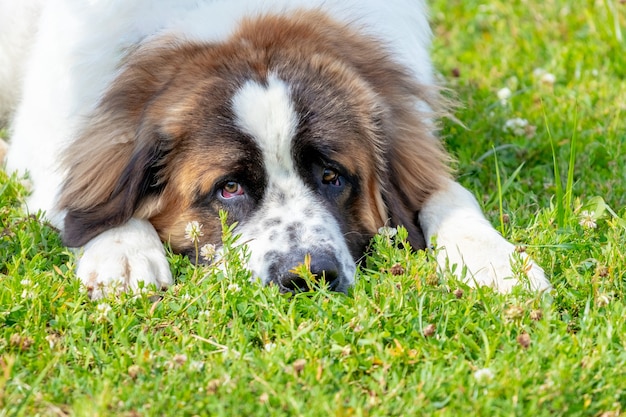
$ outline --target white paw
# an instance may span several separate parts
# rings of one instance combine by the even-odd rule
[[[97,299],[109,294],[118,294],[123,291],[137,292],[142,282],[144,289],[153,283],[157,289],[164,288],[172,284],[172,277],[162,244],[155,230],[148,221],[132,219],[124,225],[105,231],[87,243],[79,260],[76,273],[89,293],[90,298]]]
[[[502,237],[484,217],[480,208],[471,193],[455,182],[450,181],[429,199],[420,214],[420,222],[428,242],[435,236],[437,245],[437,262],[442,270],[451,269],[457,277],[474,286],[484,285],[493,287],[501,292],[508,292],[516,285],[520,283],[527,285],[530,290],[540,291],[552,288],[541,268],[524,253],[516,253],[515,246]]]
[[[534,291],[540,291],[552,288],[541,268],[525,253],[516,253],[515,246],[508,242],[492,228],[481,231],[484,232],[477,236],[457,236],[452,242],[444,238],[445,243],[438,240],[437,262],[442,269],[450,268],[458,278],[473,286],[489,286],[503,293],[510,292],[515,285],[521,284]]]

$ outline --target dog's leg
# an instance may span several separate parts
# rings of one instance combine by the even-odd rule
[[[441,269],[456,265],[455,274],[462,278],[464,266],[468,271],[464,278],[470,285],[484,285],[491,286],[502,292],[507,292],[521,280],[513,273],[511,264],[516,247],[503,238],[486,219],[473,195],[459,184],[450,180],[444,187],[429,198],[419,215],[420,223],[428,244],[434,236],[438,247],[437,260]],[[542,269],[524,253],[520,253],[521,269],[528,279],[523,279],[532,290],[540,291],[551,287]]]
[[[146,220],[133,219],[124,224],[108,230],[100,234],[85,245],[79,259],[76,273],[87,289],[92,299],[97,299],[109,293],[113,294],[128,290],[137,291],[141,281],[146,288],[149,284],[155,284],[158,289],[171,285],[173,281],[163,246],[153,226]]]

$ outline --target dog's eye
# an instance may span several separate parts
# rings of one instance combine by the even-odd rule
[[[340,186],[341,184],[340,176],[338,172],[331,168],[325,168],[322,175],[322,180],[323,184],[331,185],[336,186]]]
[[[229,181],[222,187],[221,194],[223,198],[228,199],[233,198],[237,196],[243,195],[244,193],[243,187],[238,183],[233,181]]]

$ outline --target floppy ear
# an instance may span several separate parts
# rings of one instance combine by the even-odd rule
[[[176,68],[175,60],[170,57],[172,49],[165,49],[157,51],[153,48],[145,48],[134,52],[120,74],[113,82],[77,139],[68,147],[63,156],[62,165],[66,172],[66,176],[59,199],[59,208],[66,211],[63,239],[66,245],[72,247],[82,246],[101,232],[124,223],[131,218],[146,196],[160,192],[158,168],[171,145],[146,118],[146,110],[150,102],[172,76]]]
[[[445,114],[446,100],[440,97],[438,89],[433,87],[420,85],[413,81],[411,77],[397,70],[395,80],[387,80],[381,91],[388,109],[382,123],[386,146],[386,172],[380,177],[385,178],[382,188],[383,199],[386,204],[391,225],[402,225],[408,230],[410,244],[416,249],[422,249],[428,246],[418,220],[418,215],[428,198],[444,184],[451,176],[449,165],[450,159],[441,142],[436,136],[435,120]]]
[[[67,211],[65,218],[63,237],[64,244],[71,247],[83,246],[90,240],[100,233],[125,222],[130,219],[147,196],[157,194],[161,188],[158,177],[156,163],[166,155],[159,150],[157,143],[149,143],[134,150],[129,150],[130,155],[125,166],[113,170],[112,163],[106,171],[98,171],[94,168],[89,175],[101,174],[92,180],[89,193],[96,197],[100,196],[100,200],[94,200],[95,205],[83,206],[63,202]],[[115,185],[111,192],[106,191],[102,185],[112,181]],[[68,200],[72,200],[71,194],[62,194]],[[106,160],[111,161],[111,156],[105,155]],[[104,184],[99,184],[101,180],[105,180]],[[68,185],[73,183],[68,179]]]
[[[419,83],[413,73],[391,58],[385,45],[378,40],[357,34],[347,36],[340,28],[335,28],[336,32],[330,31],[329,43],[350,63],[352,69],[360,74],[376,94],[381,114],[375,122],[385,165],[378,174],[380,193],[387,209],[387,216],[392,226],[401,225],[407,229],[411,245],[416,248],[425,248],[426,243],[418,221],[418,213],[431,194],[442,187],[446,180],[450,178],[449,157],[435,133],[437,120],[442,116],[448,116],[448,108],[453,104],[441,96],[439,87]]]

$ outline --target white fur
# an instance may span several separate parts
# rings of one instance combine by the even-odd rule
[[[24,70],[36,29],[36,24],[40,10],[42,0],[22,0],[18,1],[0,1],[0,64],[0,111],[0,124],[8,118],[11,112],[15,110],[21,91],[16,86],[22,83]]]
[[[339,226],[334,219],[324,207],[323,202],[308,189],[296,171],[291,152],[297,124],[297,115],[293,107],[288,86],[282,81],[274,76],[270,76],[266,87],[252,81],[247,82],[233,98],[233,107],[237,122],[244,132],[250,134],[261,148],[268,177],[268,183],[263,202],[253,217],[237,229],[250,249],[250,258],[248,266],[255,276],[268,283],[271,277],[269,269],[276,256],[290,254],[301,255],[303,259],[294,259],[295,262],[304,262],[304,254],[318,251],[330,251],[337,259],[341,275],[348,280],[344,285],[352,285],[356,268]],[[297,232],[298,238],[292,241],[285,230],[292,226]],[[265,220],[278,219],[282,222],[274,227],[264,227]]]
[[[171,285],[173,281],[163,245],[153,226],[146,220],[131,219],[124,225],[107,230],[88,242],[83,249],[83,253],[79,260],[76,273],[89,291],[92,298],[97,299],[108,293],[114,294],[120,291],[137,291],[141,281],[146,289],[152,283],[159,289]]]
[[[272,75],[269,77],[267,88],[253,81],[248,81],[236,94],[233,99],[233,108],[237,122],[243,131],[251,135],[260,146],[264,159],[266,170],[268,168],[270,177],[284,176],[297,177],[291,153],[291,145],[297,127],[298,117],[293,107],[289,92],[289,88],[284,82]]]
[[[55,200],[64,174],[57,165],[58,155],[74,138],[112,80],[127,50],[147,38],[172,33],[183,39],[216,41],[228,36],[239,19],[252,12],[285,10],[300,7],[318,7],[328,10],[341,21],[361,24],[364,30],[385,40],[398,61],[405,64],[422,83],[431,83],[433,79],[431,63],[428,54],[430,35],[424,2],[417,0],[51,0],[0,0],[0,103],[0,119],[13,111],[17,101],[21,98],[12,122],[12,134],[7,166],[9,171],[29,172],[35,190],[27,203],[30,211],[45,210],[53,224],[62,229],[64,214],[55,209]],[[451,183],[449,188],[431,197],[419,218],[428,238],[437,235],[439,244],[446,249],[439,254],[440,265],[446,266],[445,252],[452,264],[466,264],[476,283],[492,285],[505,292],[515,281],[506,279],[511,273],[509,258],[514,248],[496,232],[484,218],[471,195],[457,184]],[[120,279],[127,288],[135,289],[139,280],[164,286],[172,282],[163,250],[151,225],[146,222],[132,220],[126,224],[101,234],[85,246],[77,272],[82,281],[95,289],[95,296],[101,295],[98,289]],[[312,197],[302,190],[294,174],[284,178],[273,170],[270,174],[270,187],[277,192],[287,193],[290,206],[268,205],[264,214],[267,218],[287,210],[298,213],[306,227],[301,230],[303,240],[319,239],[309,226],[321,227],[326,236],[320,241],[321,245],[344,240],[337,234],[338,226],[315,210],[313,218],[303,218],[302,207],[311,205]],[[287,97],[277,82],[277,113],[272,113],[273,100],[271,91],[251,86],[244,101],[266,100],[263,109],[277,125],[265,125],[266,133],[258,131],[260,120],[241,117],[241,125],[254,131],[256,139],[267,144],[263,137],[274,129],[287,144],[292,127]],[[550,286],[540,268],[533,263],[529,271],[530,285],[537,290]],[[282,244],[267,237],[250,242],[253,254],[257,247]],[[278,149],[275,155],[279,166],[291,173],[292,167],[280,164],[286,159],[284,149]],[[341,268],[353,275],[354,265],[341,254]],[[252,116],[253,112],[242,108],[239,114]]]
[[[19,28],[7,37],[0,37],[0,62],[27,62],[24,74],[15,74],[0,80],[0,92],[13,92],[19,80],[23,79],[21,91],[22,99],[12,123],[12,145],[9,150],[7,167],[9,171],[29,172],[35,190],[27,202],[30,211],[46,210],[50,221],[59,228],[63,227],[63,214],[55,211],[55,200],[64,174],[57,165],[59,152],[68,145],[116,74],[116,70],[127,49],[147,38],[173,33],[184,39],[218,41],[231,34],[236,23],[243,17],[252,13],[288,10],[303,7],[322,7],[347,22],[358,22],[369,32],[386,40],[400,61],[407,64],[424,83],[432,81],[432,71],[428,53],[430,34],[423,2],[415,0],[249,0],[23,0],[0,0],[0,10],[16,18]],[[0,115],[11,111],[19,94],[11,93],[4,102],[0,100]],[[31,53],[27,61],[23,55],[25,50]]]
[[[486,219],[472,194],[456,182],[449,181],[445,187],[431,197],[419,215],[420,222],[428,243],[435,237],[438,247],[437,260],[441,269],[453,268],[456,275],[465,279],[470,285],[484,285],[491,286],[502,292],[507,292],[520,281],[512,271],[511,263],[515,252],[515,247],[501,236]],[[522,268],[528,279],[527,283],[532,290],[544,290],[551,287],[541,268],[524,253],[520,253]],[[468,273],[463,277],[464,266]]]

